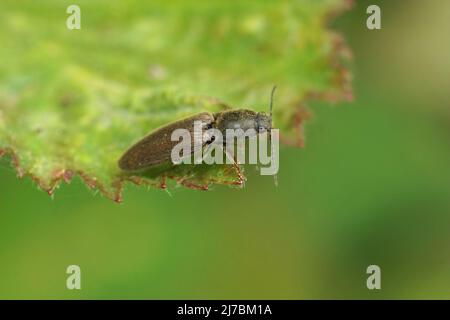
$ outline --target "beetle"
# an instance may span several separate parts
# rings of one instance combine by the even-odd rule
[[[254,129],[256,133],[270,132],[272,128],[272,114],[273,98],[276,87],[274,85],[271,94],[269,113],[261,112],[257,112],[247,109],[240,109],[230,110],[214,113],[203,112],[171,123],[161,127],[153,131],[133,145],[123,154],[118,163],[120,169],[126,172],[134,172],[143,171],[167,162],[171,160],[171,151],[178,142],[176,141],[171,141],[171,135],[174,130],[179,129],[185,129],[192,133],[194,130],[194,121],[201,121],[203,130],[214,128],[220,131],[225,138],[226,129],[234,129],[239,128],[245,131],[248,129]],[[213,142],[213,137],[211,140],[204,142],[203,137],[199,137],[192,134],[192,145],[196,146],[195,140],[200,139],[202,148]],[[231,159],[239,175],[243,180],[239,167],[234,159]],[[196,151],[192,147],[191,154]]]

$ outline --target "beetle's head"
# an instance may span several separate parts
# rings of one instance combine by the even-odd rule
[[[260,133],[268,131],[270,135],[270,132],[272,128],[272,119],[273,101],[274,93],[276,89],[276,86],[274,86],[271,93],[270,106],[269,111],[269,115],[268,115],[264,112],[259,112],[257,116],[257,125],[258,133]]]
[[[270,115],[268,115],[264,112],[258,112],[257,117],[257,129],[258,133],[269,132],[272,128],[272,120]]]

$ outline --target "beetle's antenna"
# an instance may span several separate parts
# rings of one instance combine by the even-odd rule
[[[274,96],[274,94],[277,88],[276,84],[272,89],[271,93],[270,104],[269,113],[270,111],[270,117],[272,121],[273,102]]]
[[[271,149],[271,156],[273,159],[274,153],[274,149],[273,145],[271,132],[272,128],[272,122],[273,106],[274,94],[278,86],[274,85],[271,92],[270,103],[270,107],[269,107],[271,127],[269,131],[269,135],[268,135],[270,143]],[[274,182],[275,186],[278,186],[278,178],[276,174],[274,176]]]

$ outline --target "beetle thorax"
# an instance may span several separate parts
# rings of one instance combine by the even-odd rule
[[[259,113],[251,110],[243,109],[238,109],[219,113],[215,114],[215,118],[214,127],[220,131],[225,136],[227,129],[235,130],[240,129],[244,131],[251,129],[257,133],[265,130],[270,130],[271,122],[269,117],[264,113]]]

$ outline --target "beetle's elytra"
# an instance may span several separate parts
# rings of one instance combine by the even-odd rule
[[[276,88],[274,86],[271,96],[270,111],[269,115],[263,112],[257,112],[246,109],[229,110],[212,114],[207,112],[200,113],[181,120],[176,121],[159,128],[152,132],[136,143],[129,149],[124,154],[119,161],[119,167],[124,171],[141,171],[167,162],[171,160],[171,151],[178,141],[171,141],[171,135],[174,130],[179,129],[185,129],[190,132],[194,132],[194,121],[201,121],[204,129],[214,128],[219,130],[224,136],[227,129],[231,129],[240,128],[244,130],[253,129],[257,132],[270,131],[272,128],[272,108],[273,94]],[[194,139],[201,139],[204,137],[196,137],[193,133],[192,138],[194,146]],[[204,145],[208,144],[200,140]]]

